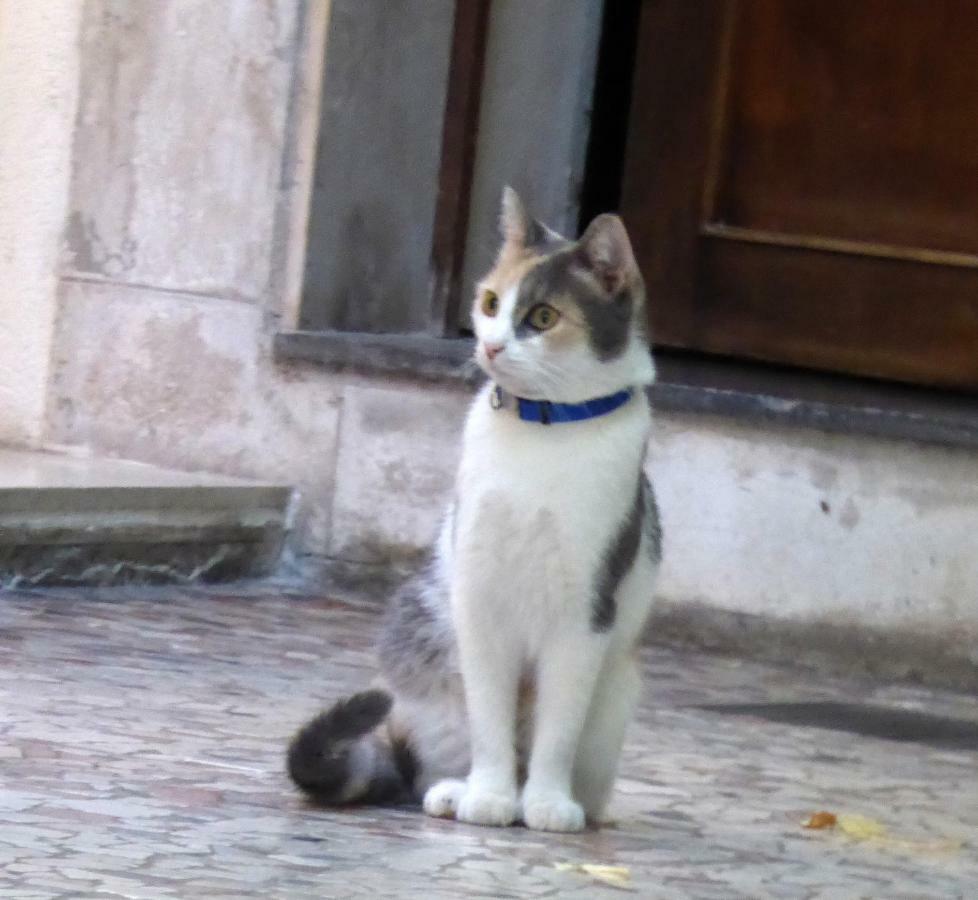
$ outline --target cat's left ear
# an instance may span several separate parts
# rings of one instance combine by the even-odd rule
[[[602,214],[595,218],[578,241],[576,255],[579,264],[593,275],[607,294],[614,296],[637,274],[638,270],[631,244],[622,220],[615,214]]]

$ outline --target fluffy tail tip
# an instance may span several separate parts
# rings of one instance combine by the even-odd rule
[[[297,786],[314,798],[329,802],[345,802],[355,798],[348,796],[351,777],[351,752],[358,741],[366,736],[381,724],[391,710],[392,697],[384,691],[373,689],[358,693],[345,700],[337,702],[333,707],[315,717],[299,730],[292,740],[287,753],[288,773]]]

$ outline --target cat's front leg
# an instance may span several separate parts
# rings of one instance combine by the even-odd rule
[[[491,604],[472,599],[456,605],[455,621],[470,730],[472,762],[469,775],[465,782],[444,782],[431,788],[425,798],[425,810],[434,815],[447,815],[453,807],[456,820],[473,824],[497,826],[510,825],[520,817],[516,776],[516,711],[520,658],[510,637],[501,632],[499,625],[488,613]]]
[[[522,796],[523,820],[529,828],[552,831],[579,831],[585,826],[585,811],[572,795],[572,775],[579,741],[607,646],[607,637],[584,631],[559,635],[541,654],[537,669],[537,695],[534,736],[527,779]]]
[[[584,809],[587,820],[595,824],[608,822],[606,810],[613,789],[626,730],[639,696],[641,683],[637,661],[631,653],[613,654],[606,662],[595,689],[579,743],[573,773],[573,793]]]

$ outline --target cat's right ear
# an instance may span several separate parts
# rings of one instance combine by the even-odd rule
[[[528,245],[530,236],[535,224],[518,194],[511,186],[507,185],[503,188],[499,224],[501,236],[506,244],[518,248],[524,248]]]
[[[513,188],[507,185],[503,190],[500,215],[500,230],[503,241],[503,251],[513,251],[520,254],[541,249],[551,242],[558,243],[566,241],[562,236],[530,215],[522,200]]]

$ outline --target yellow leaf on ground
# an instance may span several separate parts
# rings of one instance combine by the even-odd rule
[[[630,883],[630,868],[622,866],[612,866],[596,864],[588,864],[556,863],[555,868],[560,871],[573,871],[587,875],[597,880],[615,887],[627,887]]]
[[[837,815],[829,812],[819,811],[811,815],[808,820],[801,822],[802,827],[810,829],[825,829],[834,828],[852,840],[864,842],[878,849],[909,855],[939,857],[955,853],[963,847],[965,842],[956,838],[942,838],[919,840],[894,837],[889,834],[885,825],[877,820],[858,814],[844,813]]]
[[[874,819],[857,814],[846,813],[837,816],[837,824],[840,830],[851,838],[858,840],[867,840],[884,837],[886,833],[886,828],[882,823]]]

